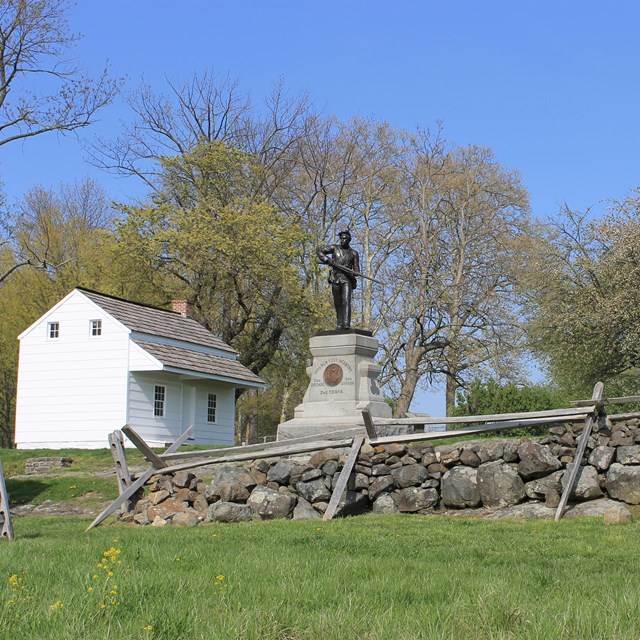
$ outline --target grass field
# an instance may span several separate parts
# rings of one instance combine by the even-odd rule
[[[280,639],[495,639],[635,639],[640,638],[639,524],[606,527],[600,520],[570,520],[559,522],[499,522],[427,516],[370,516],[324,522],[271,521],[237,525],[207,525],[194,528],[138,528],[112,524],[85,533],[86,519],[28,517],[14,518],[16,542],[0,542],[0,636],[11,640],[58,639]]]

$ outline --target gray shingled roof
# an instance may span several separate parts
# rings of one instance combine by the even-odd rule
[[[78,287],[79,291],[127,327],[133,331],[162,337],[171,338],[218,349],[235,354],[235,350],[222,340],[218,338],[195,320],[185,317],[178,313],[127,301]]]
[[[195,351],[190,349],[140,340],[132,341],[163,363],[163,365],[179,369],[188,370],[214,375],[241,381],[264,384],[264,381],[236,360]]]

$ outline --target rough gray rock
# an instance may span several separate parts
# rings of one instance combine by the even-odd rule
[[[282,485],[287,485],[294,470],[297,465],[293,460],[287,459],[280,459],[276,464],[270,467],[267,473],[267,481],[272,482],[276,482]]]
[[[553,473],[547,476],[529,481],[525,485],[525,491],[528,497],[534,500],[543,500],[550,490],[561,493],[562,489],[561,481],[564,471],[560,470]]]
[[[479,506],[481,502],[476,469],[460,466],[447,471],[442,478],[441,483],[441,496],[443,504],[450,507],[462,508]]]
[[[179,526],[190,526],[188,527],[196,526],[201,520],[197,513],[193,511],[189,510],[181,513],[176,513],[171,520],[171,524]]]
[[[601,471],[606,471],[615,459],[616,451],[614,448],[607,446],[596,446],[589,456],[588,463]]]
[[[223,502],[245,502],[249,496],[252,489],[256,486],[254,477],[249,471],[243,467],[223,466],[217,471],[216,476],[212,484],[214,488],[212,492],[215,491]]]
[[[409,487],[400,490],[392,494],[394,495],[399,512],[415,512],[435,507],[438,503],[439,498],[438,493],[434,488],[425,488]]]
[[[424,466],[416,464],[411,464],[394,469],[391,474],[394,479],[396,486],[402,489],[407,487],[418,486],[428,478],[428,474],[427,470]]]
[[[634,445],[630,446],[622,446],[618,447],[616,455],[616,461],[621,464],[628,465],[636,465],[640,464],[640,445]]]
[[[521,476],[526,480],[530,480],[542,477],[551,473],[557,470],[562,466],[559,460],[551,453],[547,447],[533,442],[525,442],[518,447],[518,453],[520,460],[518,466],[518,470]]]
[[[253,491],[247,501],[247,505],[252,509],[250,510],[264,520],[278,518],[290,518],[297,500],[294,496],[270,489],[264,486],[258,486]]]
[[[626,466],[619,463],[615,463],[610,466],[607,474],[606,483],[606,490],[610,497],[631,504],[640,504],[640,467],[636,466]]]
[[[501,460],[483,464],[478,468],[477,475],[480,498],[484,506],[493,507],[504,507],[516,504],[525,499],[526,495],[524,484],[517,471],[513,467]]]
[[[391,514],[398,513],[398,507],[392,495],[393,494],[385,493],[380,495],[373,503],[372,510],[374,514]]]
[[[461,464],[471,467],[475,468],[480,467],[481,461],[477,453],[470,448],[466,448],[461,452],[459,459]]]
[[[596,469],[591,466],[581,466],[579,470],[576,482],[570,494],[570,499],[581,500],[590,500],[602,497],[602,492],[599,482]],[[562,484],[563,490],[565,489],[574,463],[570,463],[567,467],[566,471],[562,477]]]
[[[212,521],[229,523],[234,522],[249,522],[252,518],[251,508],[244,504],[240,504],[232,502],[217,502],[209,506],[208,513],[208,519]]]
[[[293,510],[292,519],[295,520],[300,520],[317,519],[321,518],[320,514],[316,511],[308,501],[301,497],[299,497],[297,501],[296,505]]]
[[[478,444],[474,447],[475,452],[478,456],[482,464],[483,463],[490,462],[499,460],[503,455],[504,449],[504,445],[503,441],[498,440],[496,441],[490,441]]]
[[[375,501],[380,494],[382,493],[391,491],[395,485],[393,477],[389,475],[385,476],[381,476],[376,478],[370,483],[369,488],[369,496],[370,500]]]
[[[311,503],[323,502],[329,500],[331,496],[331,491],[326,486],[323,478],[319,478],[308,482],[301,482],[297,483],[296,488],[299,493],[303,498]]]

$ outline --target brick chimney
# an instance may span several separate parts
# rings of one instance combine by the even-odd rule
[[[176,300],[172,300],[171,305],[172,311],[179,313],[184,317],[193,318],[193,304],[191,301],[184,299],[180,299]]]

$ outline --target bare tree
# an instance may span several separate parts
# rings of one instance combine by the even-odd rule
[[[67,15],[70,6],[67,0],[0,0],[0,146],[19,140],[54,131],[65,134],[90,125],[97,111],[112,101],[119,89],[119,82],[109,79],[106,70],[97,81],[91,81],[65,58],[78,38],[68,30]]]
[[[384,379],[398,386],[397,415],[404,415],[419,384],[446,378],[448,411],[452,409],[456,389],[470,372],[477,372],[479,367],[489,365],[494,370],[506,366],[518,346],[517,317],[513,291],[515,259],[513,239],[527,228],[527,198],[517,175],[507,172],[498,165],[489,150],[475,147],[447,149],[441,139],[424,131],[409,139],[404,162],[404,201],[402,210],[398,212],[398,247],[386,268],[385,280],[389,283],[379,312],[385,344]]]

